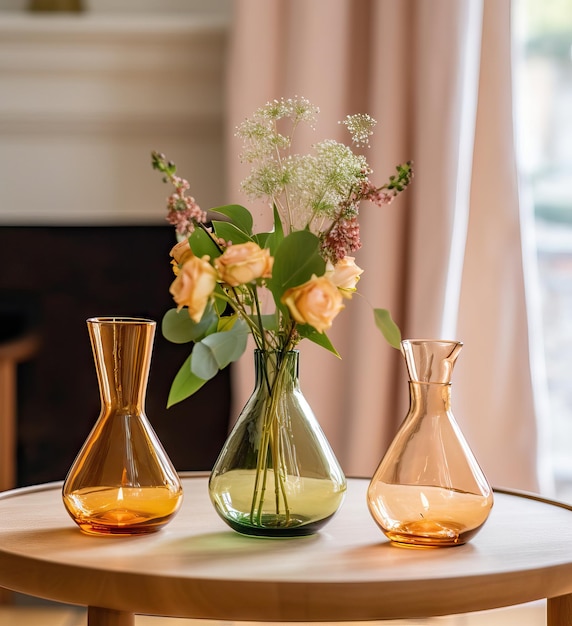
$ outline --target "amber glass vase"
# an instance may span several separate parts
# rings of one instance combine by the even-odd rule
[[[87,320],[100,390],[101,404],[100,416],[70,469],[63,486],[63,500],[68,513],[84,532],[91,534],[132,535],[147,533],[157,530],[171,520],[181,505],[183,493],[180,480],[145,414],[144,405],[156,322],[147,319],[102,317]]]
[[[473,537],[486,521],[493,505],[492,490],[454,418],[451,408],[451,376],[454,364],[462,346],[461,342],[447,341],[406,340],[401,343],[409,375],[410,409],[395,438],[383,458],[370,483],[367,494],[368,507],[375,521],[391,541],[414,546],[453,546],[463,544]]]
[[[209,483],[209,492],[216,511],[229,526],[242,534],[272,537],[306,535],[316,532],[334,515],[341,505],[346,491],[346,479],[322,430],[300,389],[298,374],[299,353],[293,350],[285,353],[255,350],[255,389],[240,415],[213,468]]]

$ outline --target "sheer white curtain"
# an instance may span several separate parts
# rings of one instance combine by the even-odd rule
[[[384,181],[399,161],[414,160],[415,176],[411,189],[386,209],[363,206],[360,217],[363,247],[356,255],[358,264],[366,270],[358,287],[364,298],[355,297],[336,321],[330,336],[342,356],[341,362],[313,345],[301,344],[301,378],[304,391],[345,470],[350,475],[371,475],[407,410],[407,378],[400,354],[388,346],[374,327],[371,306],[389,307],[406,337],[459,339],[466,343],[453,378],[453,408],[457,418],[491,483],[536,491],[536,424],[530,371],[517,190],[513,151],[510,66],[510,0],[236,0],[228,67],[228,152],[230,200],[239,201],[239,183],[246,173],[236,157],[240,151],[233,129],[251,112],[273,98],[303,95],[321,108],[319,127],[305,140],[346,139],[337,122],[349,113],[368,112],[379,121],[368,156],[376,180]],[[234,370],[237,411],[248,395],[252,383],[250,354]],[[257,208],[261,224],[266,219],[264,207]]]

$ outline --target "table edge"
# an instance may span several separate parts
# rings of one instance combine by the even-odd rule
[[[306,582],[242,581],[201,580],[186,602],[184,610],[169,609],[168,615],[172,617],[255,621],[349,621],[428,617],[498,608],[545,598],[544,590],[550,587],[550,597],[572,594],[572,582],[559,582],[566,577],[572,578],[572,562],[535,570],[549,569],[552,574],[550,584],[543,585],[540,591],[531,584],[530,580],[523,580],[520,589],[509,593],[502,590],[504,579],[515,589],[515,572],[498,573],[493,577],[480,574],[462,577],[466,594],[456,593],[454,601],[443,599],[442,585],[453,578],[425,581],[423,592],[424,599],[422,611],[410,606],[404,614],[402,606],[407,606],[407,598],[416,593],[416,580],[396,581],[381,590],[379,581],[320,582],[311,584],[313,592],[320,588],[320,597],[336,598],[336,608],[332,609],[327,602],[307,608],[304,599],[312,595]],[[169,585],[185,584],[183,580],[173,576],[152,576],[131,572],[120,576],[131,580],[133,589],[140,583],[141,597],[151,590],[160,597],[163,589],[168,596]],[[134,600],[127,598],[113,602],[114,606],[104,607],[114,610],[153,615],[166,615],[165,608],[151,599],[142,597],[137,610],[133,611]],[[571,505],[530,492],[495,487],[493,492],[531,500],[572,511]],[[33,493],[61,489],[63,480],[20,488],[0,493],[1,500]],[[264,606],[246,605],[239,600],[255,593],[268,594],[271,599],[279,597],[279,602],[268,603]],[[218,609],[216,601],[222,586],[238,600],[230,615],[229,601],[224,609]],[[37,596],[63,603],[86,605],[87,596],[74,599],[67,597],[63,591],[56,597]],[[182,479],[208,478],[210,471],[179,472]],[[367,477],[349,477],[349,481],[370,481]],[[29,594],[21,585],[15,585],[14,590]],[[534,569],[525,571],[522,577],[529,579]],[[349,609],[340,610],[345,601]],[[46,564],[44,574],[48,575],[49,566]],[[78,572],[83,570],[82,566],[76,565]],[[370,600],[376,596],[375,606]],[[23,557],[14,557],[15,562]]]

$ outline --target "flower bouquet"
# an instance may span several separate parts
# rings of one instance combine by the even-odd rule
[[[400,165],[386,183],[378,187],[369,180],[372,172],[365,157],[346,145],[329,139],[315,144],[310,154],[294,154],[291,142],[299,123],[314,125],[319,109],[304,98],[271,101],[238,126],[237,134],[243,141],[242,160],[251,164],[250,174],[241,185],[249,198],[266,199],[273,216],[273,228],[267,232],[254,232],[253,216],[244,206],[233,204],[211,209],[208,216],[188,193],[190,183],[176,174],[176,165],[154,151],[151,162],[175,188],[168,200],[168,220],[175,226],[178,240],[171,253],[175,277],[170,289],[177,306],[166,313],[161,328],[166,339],[178,343],[192,343],[192,351],[174,379],[168,400],[169,406],[188,397],[245,352],[250,334],[256,349],[256,390],[238,421],[211,474],[211,496],[218,512],[234,529],[251,534],[273,534],[285,529],[291,534],[307,534],[335,512],[345,489],[345,478],[300,391],[297,380],[297,345],[305,338],[338,355],[326,332],[354,293],[362,271],[352,255],[361,247],[358,218],[361,201],[386,205],[408,186],[412,176],[411,162]],[[342,120],[358,149],[368,145],[375,122],[369,115],[357,114]],[[392,346],[399,348],[400,332],[386,309],[374,309],[374,321]],[[315,506],[329,499],[312,490],[310,473],[318,484],[329,482],[331,505]],[[296,426],[293,415],[303,413],[307,426]],[[306,442],[293,441],[295,430],[305,433]],[[297,513],[296,497],[312,503],[300,506],[303,513]],[[314,443],[313,452],[304,453],[308,439]],[[310,457],[311,471],[305,470],[303,456]]]

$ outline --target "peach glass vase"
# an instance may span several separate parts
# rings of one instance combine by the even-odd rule
[[[120,535],[135,535],[156,531],[170,521],[180,507],[183,495],[180,479],[147,418],[144,405],[156,322],[147,319],[102,317],[87,320],[100,389],[101,414],[70,469],[63,486],[62,494],[65,507],[72,518],[84,532],[91,534]]]
[[[486,521],[493,505],[492,490],[454,418],[451,408],[451,374],[462,344],[454,341],[405,340],[401,344],[409,375],[410,409],[395,438],[383,458],[370,483],[367,494],[368,507],[374,519],[388,538],[395,543],[413,546],[453,546],[463,544],[473,537]]]

